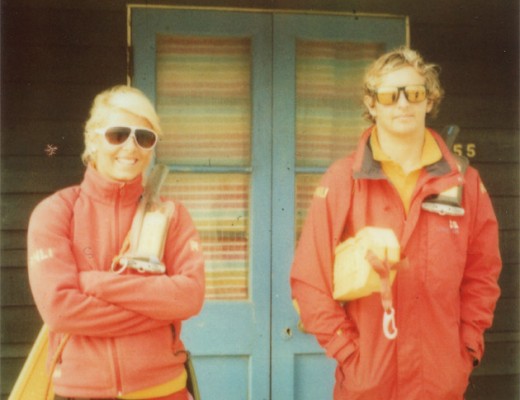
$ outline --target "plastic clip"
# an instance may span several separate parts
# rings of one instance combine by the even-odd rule
[[[384,311],[383,320],[383,330],[384,334],[387,339],[392,340],[396,338],[398,332],[395,321],[395,310],[392,306],[390,308]]]
[[[111,268],[110,267],[111,272],[118,273],[116,274],[121,274],[126,270],[128,265],[125,263],[120,263],[120,258],[117,258],[112,261]]]

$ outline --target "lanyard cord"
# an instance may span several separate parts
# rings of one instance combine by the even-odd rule
[[[391,288],[390,275],[391,270],[396,270],[399,263],[391,265],[387,262],[385,254],[385,260],[381,261],[370,248],[366,254],[366,259],[379,276],[381,283],[381,301],[384,312],[383,319],[383,331],[386,338],[392,340],[396,338],[398,332],[395,321],[395,310],[393,306],[392,292]]]
[[[125,238],[119,253],[113,259],[111,266],[111,271],[121,274],[127,267],[127,265],[121,266],[119,262],[123,256],[130,248],[130,243],[131,229],[127,234]]]

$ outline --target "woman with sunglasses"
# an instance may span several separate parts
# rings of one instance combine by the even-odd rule
[[[87,167],[82,184],[61,190],[40,203],[31,216],[28,234],[29,275],[31,287],[37,307],[49,329],[49,355],[54,356],[64,336],[69,338],[59,356],[53,376],[54,389],[58,399],[141,399],[186,400],[190,398],[186,388],[187,374],[185,369],[186,353],[180,338],[181,322],[197,314],[202,307],[204,295],[203,259],[198,236],[187,210],[180,203],[173,203],[173,212],[167,230],[162,261],[166,272],[157,273],[129,268],[114,273],[113,260],[119,254],[128,235],[143,192],[143,175],[148,167],[161,132],[158,117],[151,103],[139,90],[126,86],[117,86],[99,94],[95,99],[85,129],[85,150],[82,157]]]
[[[489,196],[476,170],[454,156],[439,135],[425,126],[426,116],[436,114],[442,95],[436,65],[426,64],[418,53],[408,48],[401,48],[381,56],[367,71],[364,81],[366,116],[372,124],[362,135],[355,153],[333,164],[325,174],[315,195],[296,252],[291,274],[291,288],[305,330],[315,336],[328,355],[337,361],[334,399],[357,400],[462,400],[472,368],[480,362],[484,349],[483,332],[491,326],[495,305],[500,293],[497,281],[501,267],[497,222]],[[393,264],[358,246],[360,256],[378,275],[379,289],[345,301],[336,301],[333,267],[336,246],[355,235],[365,227],[386,228],[396,233],[403,262]],[[397,271],[392,285],[388,274],[392,269]],[[451,204],[442,204],[441,199],[451,199]]]

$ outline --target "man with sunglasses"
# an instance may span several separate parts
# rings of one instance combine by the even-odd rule
[[[400,48],[379,57],[366,72],[364,83],[365,116],[373,124],[362,135],[355,153],[334,163],[324,175],[316,192],[298,245],[291,272],[292,293],[306,331],[314,335],[327,354],[337,361],[334,400],[462,400],[472,368],[480,362],[484,349],[483,332],[491,326],[495,305],[500,293],[497,282],[501,267],[497,222],[489,196],[476,170],[470,167],[464,170],[437,133],[426,127],[426,115],[436,115],[443,94],[435,65],[425,63],[418,53],[408,48]],[[384,334],[381,324],[386,312],[382,306],[382,292],[343,302],[334,300],[333,265],[336,246],[366,227],[390,228],[398,238],[403,259],[391,288],[397,335],[393,340]],[[462,213],[451,214],[422,206],[441,192],[455,190],[462,185]],[[367,254],[366,259],[376,270],[393,268],[384,260],[373,259],[374,254]]]

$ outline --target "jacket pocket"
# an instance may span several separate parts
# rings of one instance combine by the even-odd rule
[[[67,388],[70,390],[83,390],[103,391],[112,389],[115,385],[115,377],[109,361],[109,347],[108,340],[99,338],[95,338],[73,335],[63,350],[61,362],[56,368],[55,385],[58,387]]]
[[[372,354],[364,354],[358,349],[348,358],[344,364],[339,367],[340,371],[342,392],[347,393],[353,399],[365,399],[370,400],[382,398],[387,394],[392,392],[395,379],[395,371],[391,366],[391,360],[393,351],[389,347],[387,357],[381,358],[382,354],[372,357]]]

